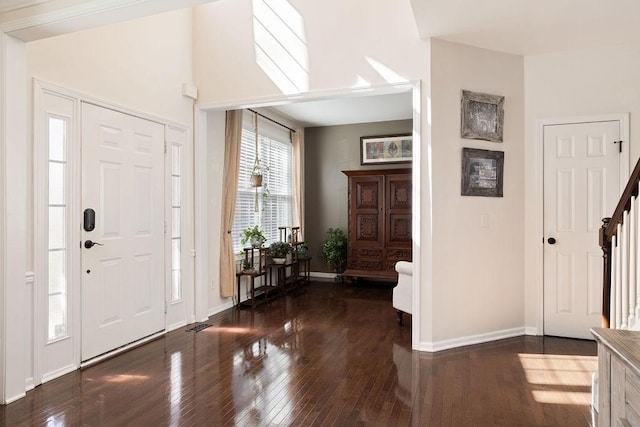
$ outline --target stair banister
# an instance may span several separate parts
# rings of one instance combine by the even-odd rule
[[[630,178],[614,211],[613,216],[602,219],[602,224],[599,235],[599,243],[603,252],[603,282],[602,315],[602,326],[609,329],[611,322],[610,315],[611,293],[612,257],[612,239],[615,236],[619,243],[621,236],[618,236],[619,225],[623,222],[624,213],[631,209],[632,198],[638,196],[638,185],[640,181],[640,158],[635,166]]]

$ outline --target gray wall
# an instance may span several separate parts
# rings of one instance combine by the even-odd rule
[[[324,127],[305,128],[305,157],[304,161],[305,179],[305,226],[304,235],[309,247],[309,253],[312,257],[311,271],[326,272],[330,271],[321,255],[321,244],[328,228],[341,228],[347,233],[347,178],[341,171],[346,170],[369,169],[384,169],[405,166],[394,164],[388,165],[360,166],[360,137],[412,133],[412,120],[393,121]]]

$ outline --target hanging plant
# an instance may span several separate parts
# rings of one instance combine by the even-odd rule
[[[255,188],[254,209],[255,213],[259,211],[259,207],[258,188],[263,186],[263,170],[259,156],[259,144],[258,121],[258,115],[256,112],[254,115],[255,149],[255,158],[253,168],[251,172],[250,179],[250,183],[253,188]]]
[[[261,187],[263,184],[263,175],[259,165],[256,165],[252,171],[250,178],[251,186],[255,188]]]
[[[257,188],[262,186],[263,182],[263,173],[261,163],[259,156],[259,144],[258,121],[258,116],[256,112],[254,115],[254,124],[255,146],[255,156],[253,168],[251,172],[250,181],[252,187]]]

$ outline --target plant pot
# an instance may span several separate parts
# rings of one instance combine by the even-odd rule
[[[259,174],[252,174],[250,178],[250,182],[252,187],[261,187],[262,185],[263,179],[263,175]]]
[[[259,248],[264,242],[264,240],[262,238],[258,237],[251,237],[249,243],[250,241],[251,246],[255,248]]]
[[[272,262],[275,264],[285,264],[286,260],[286,258],[272,258]]]

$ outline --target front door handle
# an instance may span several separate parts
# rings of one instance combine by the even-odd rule
[[[94,242],[90,240],[86,240],[84,243],[84,247],[87,249],[89,249],[93,247],[95,245],[103,246],[103,244],[96,242]]]
[[[556,243],[556,239],[552,237],[548,238],[547,242],[551,245],[552,245]]]

